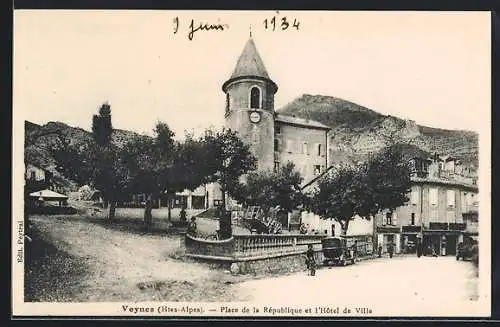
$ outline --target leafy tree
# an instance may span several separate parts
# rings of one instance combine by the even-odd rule
[[[346,236],[350,220],[353,220],[362,205],[363,192],[365,188],[363,184],[363,166],[359,165],[350,165],[344,164],[335,169],[330,171],[325,177],[319,180],[317,189],[311,200],[311,210],[325,219],[335,219],[341,226],[342,234]]]
[[[240,177],[247,173],[256,169],[256,158],[251,154],[249,146],[242,141],[235,132],[229,129],[224,129],[220,132],[207,131],[203,137],[203,141],[206,147],[207,155],[204,161],[207,171],[212,172],[211,176],[207,176],[206,181],[218,182],[221,188],[222,196],[222,207],[226,209],[226,194],[232,197],[238,197],[241,186]]]
[[[168,170],[169,176],[166,185],[166,191],[169,203],[169,221],[170,219],[170,202],[175,193],[186,189],[192,191],[201,185],[212,181],[215,173],[215,165],[211,163],[213,154],[209,152],[211,149],[207,143],[205,143],[203,138],[195,139],[192,134],[187,134],[184,142],[176,144],[175,156],[173,160],[173,166]]]
[[[93,139],[95,143],[94,151],[92,154],[94,171],[92,177],[95,187],[100,190],[106,205],[109,203],[109,212],[108,217],[111,221],[115,216],[116,204],[122,194],[124,187],[124,168],[119,166],[119,162],[117,156],[117,147],[112,143],[111,138],[113,131],[111,120],[111,111],[109,103],[104,103],[100,108],[98,114],[93,116],[92,133]]]
[[[50,152],[56,163],[56,170],[64,176],[74,181],[79,185],[87,184],[91,181],[93,169],[93,160],[92,156],[94,144],[91,142],[85,142],[79,145],[71,144],[69,139],[59,134],[55,145],[50,148]]]
[[[301,184],[303,179],[298,171],[296,171],[293,163],[289,162],[277,171],[273,171],[267,170],[250,172],[247,176],[238,200],[247,205],[259,205],[267,215],[271,208],[279,206],[285,211],[290,212],[302,202]]]
[[[409,200],[408,195],[411,187],[410,172],[410,168],[408,162],[404,159],[403,149],[400,145],[394,144],[383,149],[375,156],[369,159],[367,164],[364,177],[367,188],[363,207],[361,208],[360,215],[375,215],[381,211],[386,210],[392,211],[405,203]]]
[[[124,192],[128,194],[146,194],[146,199],[144,217],[144,221],[150,231],[152,227],[152,201],[160,196],[165,190],[169,181],[173,165],[176,146],[173,138],[174,134],[169,128],[167,124],[159,122],[154,129],[155,137],[153,138],[143,135],[136,135],[123,146],[119,153],[119,160],[121,165],[126,171],[124,182]]]
[[[226,238],[230,237],[231,233],[231,217],[226,212],[226,194],[236,199],[242,190],[242,185],[240,177],[256,168],[256,158],[251,154],[249,146],[244,143],[238,136],[237,133],[229,129],[224,129],[220,132],[207,131],[202,139],[208,153],[204,160],[204,164],[207,170],[211,175],[206,178],[206,182],[218,182],[221,188],[222,198],[222,207],[224,214],[219,219],[221,237]]]
[[[365,219],[370,219],[379,212],[385,210],[393,210],[408,201],[407,195],[410,189],[410,173],[408,165],[404,160],[400,147],[392,145],[379,152],[375,157],[371,158],[366,162],[358,165],[342,165],[319,180],[317,189],[311,200],[311,210],[325,219],[332,218],[339,222],[342,228],[342,235],[347,234],[349,223],[357,215]]]

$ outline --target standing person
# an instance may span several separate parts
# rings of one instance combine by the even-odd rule
[[[419,239],[418,241],[417,239],[416,248],[417,257],[420,258],[422,254],[422,243]]]
[[[388,249],[389,257],[391,258],[393,257],[394,245],[392,240],[391,243],[390,241],[388,245]]]
[[[192,236],[196,237],[197,235],[197,229],[196,218],[194,217],[192,217],[187,229],[187,233]]]
[[[315,261],[314,254],[313,246],[310,244],[309,246],[308,244],[308,249],[306,253],[306,265],[310,275],[313,276],[315,276],[315,272],[316,268],[315,265],[316,265]]]
[[[180,220],[182,223],[186,223],[187,221],[186,215],[186,211],[185,206],[183,206],[180,212]]]

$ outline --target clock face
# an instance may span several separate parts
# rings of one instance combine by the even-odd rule
[[[258,123],[260,121],[261,117],[260,113],[256,111],[250,113],[250,121],[254,123]]]

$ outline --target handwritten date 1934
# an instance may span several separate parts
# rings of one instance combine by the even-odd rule
[[[273,32],[274,31],[278,28],[279,28],[284,31],[290,28],[294,28],[299,31],[300,22],[295,18],[294,17],[293,22],[289,21],[286,16],[281,17],[281,19],[280,19],[275,16],[274,16],[270,19],[266,18],[263,23],[266,30],[271,28]]]
[[[191,19],[189,26],[188,34],[188,38],[191,42],[192,41],[196,32],[201,31],[209,31],[213,30],[218,31],[224,31],[224,30],[229,28],[229,24],[219,24],[198,23],[193,19]],[[174,25],[174,34],[177,34],[180,25],[179,18],[175,17],[173,21]]]

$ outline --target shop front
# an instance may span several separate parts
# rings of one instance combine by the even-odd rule
[[[401,229],[396,226],[377,226],[377,242],[378,246],[377,250],[378,252],[378,248],[381,248],[381,253],[384,254],[388,252],[388,245],[393,243],[394,249],[394,253],[398,254],[401,253]]]
[[[417,250],[417,246],[421,240],[421,226],[409,225],[405,226],[402,226],[402,230],[401,234],[402,240],[402,252],[408,254],[415,254]]]
[[[428,228],[423,230],[423,245],[424,255],[434,255],[439,256],[456,255],[458,244],[463,241],[463,230],[466,226],[462,224],[434,223],[430,223]]]

